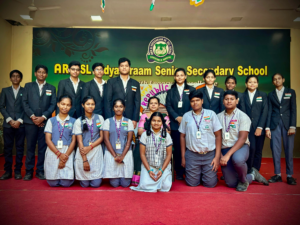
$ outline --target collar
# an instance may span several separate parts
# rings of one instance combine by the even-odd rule
[[[152,126],[150,129],[153,133],[155,136],[161,135],[162,129],[159,129],[161,130],[157,133],[154,132],[152,128]]]
[[[180,89],[184,89],[184,84],[180,86],[176,83],[177,88]]]
[[[94,77],[94,81],[95,81],[97,85],[102,85],[102,86],[106,83],[102,78],[102,83],[98,83],[96,79]]]
[[[72,84],[75,84],[72,80],[70,76],[70,82],[71,80]],[[78,76],[78,80],[77,84],[79,84],[80,80]]]
[[[200,113],[200,114],[197,115],[192,109],[192,114],[196,116],[198,116],[202,114],[203,112],[204,114],[204,110],[202,106],[202,109]]]
[[[59,114],[56,116],[58,121],[60,122],[64,122],[69,120],[70,118],[69,114],[64,120],[60,119]]]
[[[17,89],[14,88],[12,84],[12,89],[16,91],[19,91],[20,88],[20,84]]]
[[[46,79],[43,84],[39,84],[36,78],[36,84],[37,82],[38,86],[45,85],[46,83]]]
[[[284,92],[285,87],[283,86],[281,90],[278,90],[276,87],[276,92],[280,92],[278,93]]]
[[[126,81],[123,79],[122,79],[121,75],[119,75],[120,79],[124,82],[128,82],[130,80],[130,76],[128,74],[128,79]]]
[[[226,110],[224,110],[224,114],[229,116],[233,114],[232,113],[235,114],[236,114],[237,110],[237,106],[233,111],[231,114],[226,113]]]
[[[255,91],[251,93],[248,89],[248,94],[251,95],[255,95],[255,94],[257,90],[256,88]]]
[[[121,121],[123,121],[123,117],[124,118],[122,115]],[[113,117],[113,120],[115,120],[115,117]],[[119,121],[121,120],[117,120],[115,121]]]
[[[210,88],[206,85],[205,87],[209,90],[213,90],[214,88],[214,84],[212,88]]]

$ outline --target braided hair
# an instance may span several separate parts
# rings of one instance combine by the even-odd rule
[[[83,123],[83,131],[87,131],[89,130],[87,125],[86,116],[85,118],[85,114],[84,112],[81,118],[81,122]],[[84,97],[82,101],[82,105],[84,105],[88,100],[92,99],[95,103],[96,105],[96,103],[95,99],[91,96],[88,96]]]
[[[147,136],[150,136],[151,134],[151,122],[154,116],[159,116],[161,119],[163,124],[162,137],[165,138],[166,138],[167,134],[166,133],[166,129],[167,127],[166,122],[164,118],[162,113],[158,112],[154,112],[151,116],[150,119],[146,119],[146,121],[144,125],[144,129],[146,130],[147,134]]]

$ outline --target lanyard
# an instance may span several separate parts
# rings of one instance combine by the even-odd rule
[[[118,136],[118,142],[120,138],[121,125],[122,117],[120,120],[119,128],[117,128],[117,124],[115,116],[114,118],[116,131]]]
[[[60,141],[62,138],[65,126],[65,121],[63,125],[62,131],[60,131],[60,123],[57,121],[59,133],[60,133]]]
[[[162,137],[160,137],[160,141],[158,147],[156,144],[155,138],[153,134],[153,132],[150,134],[152,134],[152,138],[153,138],[154,145],[156,149],[155,153],[157,154],[159,149],[162,142]]]
[[[180,101],[182,101],[183,93],[182,93],[180,97]]]
[[[232,116],[227,128],[226,127],[226,132],[228,132],[230,128],[230,123],[231,123],[233,118],[235,115],[234,111],[233,114],[233,116]],[[226,116],[224,113],[225,127],[226,125]]]
[[[201,118],[199,122],[199,124],[197,124],[196,117],[195,119],[194,115],[192,111],[192,115],[196,124],[198,131],[200,130],[200,126],[204,113],[204,109],[201,110],[203,111],[201,117]]]
[[[91,142],[93,138],[93,129],[94,121],[92,118],[92,123],[91,127],[88,123],[87,118],[86,121],[88,127],[91,134]]]

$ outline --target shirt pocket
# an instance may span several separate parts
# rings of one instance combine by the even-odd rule
[[[230,126],[230,130],[231,134],[235,136],[238,135],[239,131],[238,133],[239,129],[239,123],[237,122],[231,122]]]
[[[207,122],[201,123],[201,132],[204,133],[213,133],[213,126],[211,121]]]

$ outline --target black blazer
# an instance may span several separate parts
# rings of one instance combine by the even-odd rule
[[[207,90],[206,86],[200,89],[202,91],[203,95],[203,108],[212,110],[217,114],[221,112],[225,109],[224,104],[223,106],[224,91],[222,88],[214,87],[211,100],[209,97],[209,94]],[[216,92],[220,94],[219,97],[219,99],[215,94]]]
[[[72,99],[72,107],[69,112],[69,116],[74,117],[75,111],[76,113],[76,119],[80,117],[82,115],[83,111],[83,109],[81,105],[82,96],[82,92],[85,84],[84,82],[80,80],[77,89],[76,94],[72,83],[69,77],[68,79],[62,80],[60,81],[58,85],[57,98],[57,103],[59,99],[59,98],[64,95],[69,95]],[[56,114],[60,113],[59,112],[59,110],[57,106],[56,108]]]
[[[243,93],[237,92],[238,93],[239,103],[238,102],[237,109],[238,107],[241,111],[245,112],[245,103],[243,95]]]
[[[183,92],[182,100],[183,102],[182,108],[178,108],[178,103],[180,100],[180,98],[178,90],[177,85],[176,85],[171,88],[171,89],[167,91],[166,102],[166,107],[170,120],[171,131],[172,130],[177,130],[179,129],[179,125],[177,121],[175,119],[179,116],[183,116],[184,114],[192,109],[190,104],[189,97],[190,92],[191,92],[196,89],[193,86],[185,85],[184,90],[189,90],[189,92]]]
[[[268,112],[268,100],[266,92],[262,92],[257,89],[255,94],[253,98],[252,104],[251,106],[248,90],[246,89],[243,95],[245,104],[245,110],[244,112],[248,115],[252,122],[251,127],[255,130],[259,127],[263,128],[262,130],[262,134],[264,134],[265,130]],[[257,101],[257,97],[262,97],[262,101]]]
[[[102,96],[100,96],[100,92],[95,80],[94,79],[86,83],[82,92],[82,98],[86,97],[87,96],[91,96],[95,99],[96,103],[94,113],[97,114],[101,115],[105,118],[106,118],[104,115],[104,95],[106,87],[106,84],[103,85],[103,91]]]
[[[275,90],[269,93],[268,98],[268,105],[269,109],[268,114],[267,123],[266,127],[270,128],[272,130],[276,129],[277,126],[281,118],[282,120],[285,128],[288,130],[291,126],[296,127],[297,110],[296,101],[296,94],[294,90],[289,88],[285,87],[284,92],[282,96],[281,103],[280,103]],[[285,97],[286,94],[291,94],[290,98],[286,97],[286,100]]]
[[[127,84],[126,93],[125,92],[122,81],[120,77],[114,77],[116,78],[112,78],[107,81],[106,89],[104,95],[104,104],[105,118],[109,118],[115,115],[112,109],[114,100],[120,98],[124,100],[126,105],[125,111],[124,113],[124,117],[128,118],[137,122],[139,121],[140,107],[141,103],[140,86],[139,82],[131,78],[129,80]],[[133,90],[132,86],[136,88]]]
[[[3,127],[10,128],[11,126],[10,124],[6,123],[6,119],[10,117],[14,120],[16,121],[16,120],[20,119],[24,120],[24,111],[22,103],[22,96],[24,91],[24,87],[20,87],[16,99],[13,92],[12,86],[5,88],[3,88],[0,97],[0,111],[4,118]],[[21,128],[25,125],[21,124],[20,126]]]
[[[42,90],[42,95],[40,96],[38,84],[37,84],[35,80],[34,82],[26,83],[24,88],[24,92],[22,98],[23,107],[25,111],[24,119],[24,123],[30,124],[34,124],[30,118],[30,116],[34,114],[36,116],[42,116],[44,115],[47,119],[51,118],[56,106],[56,88],[48,83],[46,83]],[[51,95],[47,95],[46,92],[47,91],[51,92]]]

